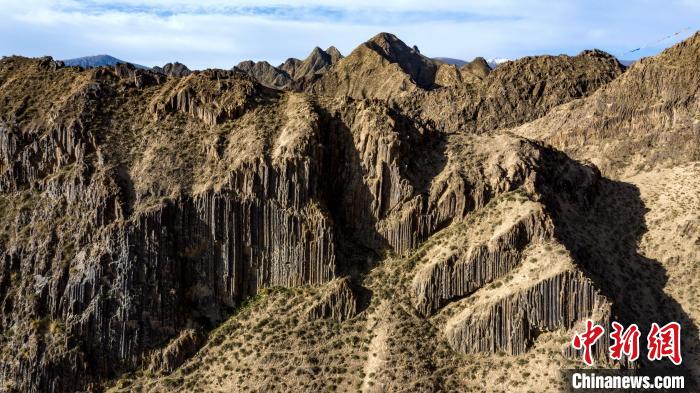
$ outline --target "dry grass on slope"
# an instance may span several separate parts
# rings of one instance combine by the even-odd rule
[[[575,158],[591,160],[608,176],[624,177],[657,168],[667,168],[677,164],[700,159],[700,117],[698,110],[700,91],[700,32],[689,39],[666,50],[657,56],[646,58],[634,64],[621,76],[601,88],[589,97],[569,102],[552,109],[547,115],[514,129],[514,134],[545,141]]]

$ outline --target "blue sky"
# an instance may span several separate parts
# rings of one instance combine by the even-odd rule
[[[0,0],[0,55],[50,56],[59,59],[107,53],[124,60],[150,66],[178,60],[195,69],[211,67],[228,68],[245,59],[266,60],[278,65],[288,57],[305,57],[314,46],[327,47],[333,44],[345,54],[378,32],[386,31],[394,33],[410,45],[417,45],[424,55],[471,59],[478,55],[488,58],[511,58],[540,54],[575,54],[586,48],[601,48],[625,60],[655,54],[687,37],[700,28],[700,0],[641,1],[563,0],[555,1],[533,0],[470,0],[462,1],[440,0],[358,0],[353,2],[332,0],[257,0],[224,1],[218,0],[157,0],[149,1],[121,0],[57,1],[35,0],[14,1]],[[681,33],[666,40],[660,39],[677,32]],[[628,52],[641,46],[641,51]]]

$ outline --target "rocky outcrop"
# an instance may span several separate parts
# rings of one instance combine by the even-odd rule
[[[418,89],[427,89],[433,86],[438,68],[438,63],[422,55],[414,49],[408,46],[396,37],[387,33],[380,33],[354,50],[351,54],[341,60],[330,70],[306,87],[306,91],[321,95],[339,97],[390,99],[395,99],[405,96]]]
[[[470,247],[464,252],[449,253],[436,262],[431,262],[417,273],[413,281],[413,288],[416,301],[416,307],[423,315],[428,316],[440,309],[448,301],[468,295],[487,284],[510,273],[521,261],[522,252],[530,243],[549,239],[553,236],[552,223],[548,220],[541,207],[536,207],[524,215],[516,218],[514,223],[501,232],[496,233],[488,242]]]
[[[505,63],[483,77],[483,63],[476,59],[472,71],[466,66],[460,70],[462,83],[443,83],[448,88],[416,89],[410,94],[397,95],[400,105],[415,118],[421,118],[434,123],[447,132],[465,131],[474,132],[486,132],[520,125],[541,117],[557,106],[592,94],[599,88],[621,75],[625,68],[612,56],[600,51],[585,51],[576,56],[540,56],[528,57]],[[452,102],[448,107],[444,102]]]
[[[576,56],[544,56],[528,57],[507,63],[492,71],[484,59],[478,58],[461,68],[425,57],[391,34],[381,33],[363,44],[325,73],[301,86],[307,92],[328,97],[351,97],[357,99],[377,99],[394,103],[412,118],[421,118],[450,133],[459,130],[482,132],[519,125],[542,116],[556,106],[591,94],[599,88],[622,74],[625,68],[612,56],[600,51],[585,51]],[[452,102],[448,107],[444,102]]]
[[[263,85],[271,88],[280,89],[288,89],[294,80],[287,72],[272,65],[265,61],[254,62],[249,60],[240,63],[234,67],[234,70],[238,70],[250,76]]]
[[[301,60],[292,58],[288,59],[282,64],[278,68],[286,72],[294,80],[305,78],[311,78],[316,74],[324,72],[343,57],[335,47],[331,46],[325,51],[316,46],[305,60]]]
[[[327,71],[329,68],[343,57],[335,47],[331,46],[325,51],[317,47],[313,49],[307,58],[303,60],[292,58],[288,59],[276,68],[265,61],[255,62],[249,60],[241,62],[234,68],[247,74],[263,85],[271,88],[289,90],[297,90],[299,86],[306,85],[304,80],[311,79]]]
[[[482,57],[476,57],[470,62],[461,67],[460,70],[464,72],[468,72],[475,75],[480,78],[485,78],[491,73],[491,69],[487,61]]]
[[[158,66],[152,68],[153,71],[161,73],[171,77],[182,77],[190,75],[192,72],[188,67],[181,63],[177,62],[173,63],[168,63],[161,67],[156,67]]]
[[[585,51],[574,57],[562,56],[551,57],[547,56],[528,57],[503,64],[489,74],[483,95],[485,100],[479,109],[476,119],[478,129],[485,130],[501,128],[524,123],[542,116],[555,106],[590,94],[623,73],[624,68],[614,56],[601,51]]]
[[[308,320],[328,319],[332,319],[339,322],[354,317],[357,312],[357,301],[348,278],[342,278],[334,281],[326,285],[320,299],[313,304],[306,312]]]
[[[160,75],[149,70],[138,68],[129,63],[119,63],[114,66],[114,73],[118,78],[122,79],[125,83],[130,84],[138,88],[143,88],[152,85],[158,85],[161,81],[161,75]]]
[[[445,329],[445,335],[450,345],[456,350],[468,353],[480,352],[491,353],[502,351],[509,354],[516,355],[524,353],[540,334],[559,329],[572,329],[577,321],[588,318],[593,318],[607,327],[610,323],[610,304],[594,285],[579,272],[565,271],[535,283],[529,284],[522,289],[508,288],[500,289],[499,293],[487,300],[486,293],[474,301],[474,305],[469,307],[447,322]],[[601,359],[605,357],[608,340],[604,338],[594,347],[596,358]]]
[[[239,117],[247,110],[252,108],[260,97],[261,89],[259,85],[235,72],[214,70],[198,73],[182,79],[171,89],[164,91],[152,104],[151,110],[157,118],[165,112],[171,113],[182,112],[197,118],[210,126]]]
[[[173,371],[198,351],[205,342],[205,337],[202,333],[192,329],[188,329],[182,331],[178,337],[173,340],[164,348],[156,352],[152,355],[150,364],[147,369],[153,373],[163,373],[167,374]]]
[[[102,110],[102,99],[111,101],[121,80],[103,70],[77,72],[60,69],[38,75],[30,81],[85,82],[53,119],[33,118],[32,128],[16,120],[1,127],[2,215],[18,225],[1,229],[0,300],[3,306],[2,329],[14,333],[2,339],[1,381],[22,390],[74,391],[93,381],[137,365],[155,347],[190,326],[207,329],[220,321],[239,303],[265,286],[317,285],[332,280],[336,270],[335,233],[327,212],[317,201],[325,194],[319,181],[324,160],[316,142],[319,130],[303,102],[290,97],[289,106],[295,110],[285,114],[287,131],[272,133],[273,148],[243,154],[246,140],[231,139],[232,152],[204,149],[203,130],[252,111],[251,96],[259,86],[235,73],[200,73],[159,85],[126,87],[130,89],[156,89],[153,107],[140,101],[131,113],[130,124],[119,124],[127,129],[139,123],[146,130],[152,124],[195,124],[201,145],[189,152],[226,166],[225,173],[202,180],[198,192],[169,191],[167,183],[179,177],[162,173],[158,162],[169,160],[167,143],[157,133],[140,135],[133,156],[120,165],[120,141],[111,139],[110,130],[87,134],[82,128],[96,125],[111,112]],[[163,352],[165,369],[170,369],[191,352],[183,342],[184,348]],[[20,355],[17,351],[24,335],[32,336],[32,349]],[[31,72],[44,72],[30,60],[24,60]],[[215,190],[208,183],[217,176],[222,179]],[[192,166],[180,164],[179,171],[196,171]],[[155,161],[148,157],[155,148],[160,149]],[[180,143],[176,156],[188,155]],[[53,94],[51,90],[34,89],[37,94]],[[160,97],[177,96],[163,104]],[[173,91],[197,91],[194,96]],[[180,133],[177,140],[182,144],[187,138]]]
[[[434,82],[436,86],[445,87],[454,86],[458,86],[462,84],[464,76],[456,66],[452,65],[444,64],[439,64],[435,77],[435,81]]]

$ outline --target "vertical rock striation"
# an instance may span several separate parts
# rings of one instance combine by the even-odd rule
[[[428,316],[434,313],[448,301],[468,295],[486,284],[511,272],[520,262],[522,252],[530,243],[550,239],[553,234],[551,222],[540,208],[529,212],[520,218],[503,232],[495,234],[488,242],[470,247],[464,254],[460,252],[446,255],[444,259],[431,263],[419,271],[414,278],[413,285],[416,307],[423,315]]]
[[[571,329],[577,321],[595,316],[598,321],[608,327],[610,315],[610,303],[603,297],[595,286],[579,272],[566,271],[543,280],[514,293],[507,293],[487,302],[484,298],[479,298],[474,306],[470,307],[448,322],[445,328],[445,335],[452,348],[467,353],[480,352],[493,353],[501,351],[514,355],[523,354],[540,333],[560,329]],[[602,358],[607,346],[607,340],[603,339],[596,347],[598,358]]]
[[[328,284],[321,298],[310,307],[307,311],[307,318],[310,320],[325,319],[331,318],[339,322],[354,317],[357,312],[357,300],[350,284],[348,277],[336,280]]]

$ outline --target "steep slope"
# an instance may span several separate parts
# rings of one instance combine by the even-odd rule
[[[592,168],[583,167],[538,145],[516,138],[501,136],[468,137],[454,135],[446,141],[445,166],[435,178],[429,195],[458,210],[449,213],[452,223],[430,237],[422,246],[403,255],[388,256],[379,265],[349,273],[354,284],[349,289],[345,281],[334,281],[320,288],[280,289],[265,292],[211,334],[202,350],[173,373],[127,377],[115,382],[114,390],[172,391],[224,391],[237,390],[310,391],[329,388],[378,392],[407,389],[414,391],[471,390],[463,377],[483,367],[491,372],[486,380],[502,390],[512,369],[491,364],[482,353],[498,354],[499,361],[517,362],[517,371],[536,366],[544,372],[532,379],[555,390],[559,382],[555,377],[560,362],[573,362],[566,354],[571,329],[581,327],[576,323],[586,317],[608,323],[611,303],[570,257],[563,244],[555,237],[554,222],[542,201],[543,193],[557,192],[550,197],[573,204],[585,194],[591,194],[601,180]],[[474,250],[460,240],[472,233],[482,233],[486,240],[503,245],[478,263],[478,270],[497,272],[491,279],[476,284],[472,293],[457,294],[446,307],[439,307],[429,319],[415,308],[414,286],[423,282],[428,267],[462,251]],[[501,314],[503,324],[472,320],[471,300],[488,298],[495,287],[517,312]],[[570,194],[557,183],[578,180],[586,176],[590,182]],[[468,285],[468,275],[450,275],[456,286]],[[550,306],[557,293],[564,293],[566,305]],[[492,266],[509,259],[514,269],[510,271]],[[443,291],[435,287],[419,292],[431,297]],[[547,349],[537,354],[529,353],[535,343]],[[454,325],[476,331],[455,333]],[[372,254],[354,256],[354,265]],[[510,330],[500,327],[509,324],[519,328]],[[319,305],[330,311],[318,314]],[[522,253],[512,252],[510,247],[522,249]],[[495,297],[481,307],[489,308]],[[499,174],[501,164],[508,175]],[[540,335],[537,329],[553,333]],[[479,392],[484,385],[473,385]]]
[[[492,73],[485,60],[478,58],[461,68],[428,59],[391,34],[381,33],[360,46],[326,73],[304,86],[305,91],[324,97],[367,99],[378,99],[394,103],[411,117],[420,117],[448,131],[466,130],[480,132],[518,125],[540,117],[556,106],[593,93],[600,87],[622,74],[624,67],[612,56],[597,50],[585,51],[576,56],[546,56],[528,57],[506,63]]]
[[[592,160],[607,173],[620,176],[632,175],[638,172],[700,159],[700,120],[698,116],[700,76],[700,33],[654,57],[646,58],[634,63],[623,76],[607,85],[585,100],[574,101],[558,108],[547,116],[535,122],[514,130],[518,134],[547,141],[577,158]]]
[[[696,291],[697,263],[700,246],[698,239],[697,216],[699,191],[697,181],[700,152],[700,120],[698,98],[698,57],[700,53],[700,35],[696,35],[654,57],[635,62],[623,76],[603,87],[590,97],[562,105],[538,120],[513,129],[514,133],[547,141],[577,158],[594,162],[609,176],[616,178],[619,190],[601,214],[600,222],[615,222],[618,209],[639,209],[643,218],[640,222],[623,224],[619,227],[610,224],[604,232],[594,229],[600,235],[587,244],[603,241],[613,236],[627,236],[636,228],[642,233],[635,253],[625,259],[611,261],[609,255],[595,254],[591,260],[608,261],[597,269],[602,277],[613,274],[621,278],[615,284],[618,298],[632,296],[644,299],[640,305],[631,305],[629,310],[637,320],[649,322],[648,310],[663,310],[651,314],[662,321],[678,321],[690,331],[684,342],[687,369],[700,381],[699,343],[697,337],[697,325],[700,318],[695,302],[687,300]],[[650,282],[653,295],[638,288],[649,288]],[[671,298],[671,305],[658,304]]]
[[[12,375],[18,389],[53,386],[58,390],[70,390],[134,363],[146,350],[187,326],[201,329],[216,323],[244,298],[265,286],[317,283],[331,279],[335,268],[332,224],[321,206],[312,201],[319,189],[314,177],[321,159],[314,156],[315,127],[309,105],[292,97],[282,98],[236,73],[220,71],[140,84],[134,83],[138,70],[120,77],[118,70],[71,71],[31,60],[11,58],[2,62],[3,102],[17,102],[21,106],[5,105],[2,117],[2,190],[7,222],[15,222],[2,234],[3,332],[3,380]],[[19,338],[32,336],[32,344],[18,352]],[[235,122],[237,134],[226,133],[220,124]],[[42,364],[24,374],[28,364]],[[293,136],[279,130],[291,126]],[[61,326],[48,334],[47,326]]]
[[[366,98],[375,98],[384,99],[400,97],[420,88],[428,88],[433,85],[438,66],[434,61],[422,55],[414,49],[409,47],[395,36],[387,33],[380,33],[354,50],[351,54],[341,60],[328,72],[323,75],[308,87],[307,91],[321,95],[338,97],[345,96],[359,99]]]
[[[624,67],[612,56],[596,50],[582,52],[576,56],[542,56],[528,57],[505,63],[484,75],[486,69],[483,62],[478,60],[461,70],[463,84],[453,84],[448,87],[418,92],[400,101],[400,105],[413,117],[421,117],[451,132],[459,131],[482,132],[516,126],[539,118],[556,106],[591,94],[623,73]],[[450,101],[450,105],[443,104]]]
[[[150,370],[175,371],[204,341],[200,338],[245,300],[267,287],[315,286],[349,274],[354,283],[339,285],[303,308],[305,320],[328,318],[355,325],[356,305],[382,300],[363,297],[366,273],[386,251],[406,256],[433,233],[460,221],[501,194],[521,188],[539,200],[540,176],[548,182],[546,148],[512,137],[449,137],[378,102],[309,101],[309,96],[266,89],[238,72],[212,70],[174,78],[125,66],[82,71],[63,68],[49,60],[9,58],[0,63],[3,108],[1,129],[3,221],[16,223],[2,229],[2,267],[3,331],[11,332],[3,337],[3,384],[9,388],[70,390],[99,382],[120,372],[132,371],[148,361]],[[594,310],[583,307],[579,315],[589,315]],[[572,328],[573,319],[557,328]],[[388,330],[398,326],[389,319]]]

